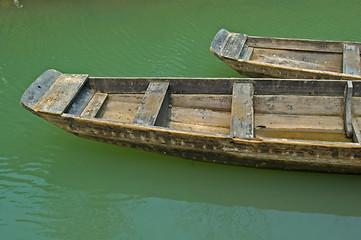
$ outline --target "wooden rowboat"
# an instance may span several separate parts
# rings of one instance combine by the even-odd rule
[[[237,71],[242,75],[252,77],[268,77],[302,79],[361,79],[360,71],[361,67],[360,58],[360,50],[361,43],[357,42],[351,42],[329,41],[261,37],[247,36],[246,34],[232,33],[222,28],[216,35],[213,40],[210,48],[211,52],[228,65]]]
[[[47,70],[28,87],[21,99],[21,104],[28,110],[65,130],[78,136],[114,144],[196,160],[242,166],[291,170],[354,174],[361,174],[361,135],[359,130],[361,122],[361,80],[295,80],[230,78],[232,79],[192,78],[108,78],[90,77],[84,74],[63,74],[54,70]]]

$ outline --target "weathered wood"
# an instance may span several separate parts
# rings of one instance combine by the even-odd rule
[[[80,116],[83,111],[88,104],[90,100],[91,100],[95,93],[95,91],[90,88],[89,88],[86,83],[81,89],[76,96],[72,101],[72,102],[66,109],[63,114],[70,114],[78,116]]]
[[[170,102],[173,107],[191,108],[200,109],[207,109],[217,111],[230,111],[231,109],[231,105],[232,97],[231,95],[219,94],[213,94],[215,95],[209,94],[171,94],[170,97]]]
[[[312,171],[331,172],[361,174],[361,160],[360,148],[358,144],[337,143],[323,142],[320,146],[319,142],[287,140],[272,139],[256,140],[234,139],[217,135],[183,131],[169,130],[162,128],[150,126],[149,127],[129,125],[120,125],[103,121],[86,121],[86,119],[77,119],[72,126],[77,129],[79,135],[88,138],[129,147],[176,156],[198,160],[212,162],[235,165],[268,168],[276,168],[285,170]],[[99,139],[97,136],[103,136]]]
[[[257,138],[265,138],[284,139],[297,140],[297,139],[302,141],[306,140],[311,141],[337,142],[352,142],[351,139],[347,138],[343,132],[337,132],[317,130],[301,129],[273,129],[261,128],[257,128],[255,132]]]
[[[221,58],[221,60],[241,74],[241,75],[256,78],[273,78],[296,79],[324,79],[322,80],[356,79],[360,80],[361,77],[353,75],[345,75],[344,73],[324,71],[309,69],[288,67],[280,65],[260,62],[254,61],[235,61],[231,59],[225,58]]]
[[[339,113],[343,106],[335,106],[345,93],[345,81],[304,80],[244,79],[196,79],[170,78],[170,80],[116,78],[108,79],[94,78],[81,89],[86,93],[98,92],[97,86],[109,90],[103,92],[109,95],[95,118],[85,118],[76,114],[85,102],[92,104],[79,92],[69,107],[69,111],[60,115],[52,112],[40,112],[31,105],[31,99],[25,96],[35,96],[33,86],[26,90],[22,105],[37,115],[78,136],[129,147],[197,160],[243,166],[338,173],[361,174],[361,145],[344,138],[344,115]],[[167,123],[160,126],[133,123],[139,109],[147,103],[153,84],[150,84],[148,91],[145,85],[156,81],[169,81],[169,95],[178,94],[179,106],[173,106],[165,101],[157,101],[161,109],[170,108],[171,115],[169,119],[163,116]],[[265,113],[254,112],[254,134],[252,139],[231,136],[231,116],[238,116],[234,107],[228,102],[231,97],[233,105],[235,96],[246,96],[251,102],[251,90],[244,91],[249,94],[232,94],[234,90],[245,90],[248,86],[254,86],[254,108],[264,109]],[[361,116],[355,114],[358,109],[357,103],[360,99],[360,81],[353,81],[353,94],[351,108],[353,135],[356,139],[361,121]],[[310,106],[317,103],[316,98],[320,98],[319,104],[330,109],[331,115],[327,115],[326,109],[317,113],[317,107]],[[33,83],[42,89],[46,75]],[[201,105],[202,99],[206,101],[224,101],[214,108],[212,102]],[[282,100],[292,103],[291,107],[285,105]],[[307,115],[307,108],[316,114]],[[56,74],[49,80],[55,82]],[[143,100],[138,96],[145,92]],[[192,99],[196,102],[194,107],[191,103]],[[182,107],[182,98],[186,100]],[[245,114],[240,110],[240,115]]]
[[[297,115],[275,114],[257,114],[256,112],[255,119],[255,126],[257,127],[271,129],[288,129],[321,130],[333,132],[344,132],[344,122],[342,116],[321,116],[309,115],[311,116],[303,115]]]
[[[342,116],[344,109],[344,97],[328,96],[311,96],[289,95],[255,95],[255,104],[254,108],[256,113],[282,114],[297,115],[309,115],[332,116]]]
[[[122,94],[116,94],[112,93],[114,94],[108,94],[108,100],[114,102],[124,102],[140,104],[144,97],[144,94],[136,94],[132,93]]]
[[[353,137],[353,141],[357,143],[361,144],[361,134],[359,126],[357,121],[354,117],[352,120]]]
[[[247,35],[243,34],[234,33],[230,33],[227,38],[226,42],[223,47],[220,51],[220,55],[221,55],[224,57],[236,59],[239,57],[244,45],[246,40],[247,40]]]
[[[305,39],[283,38],[261,37],[249,36],[247,42],[248,45],[257,48],[281,49],[288,50],[305,51],[316,52],[343,53],[343,44],[351,44],[355,45],[360,46],[360,43],[354,42],[337,41],[315,40]]]
[[[108,94],[108,98],[100,110],[98,114],[98,118],[119,122],[130,123],[132,123],[135,117],[141,102],[137,103],[128,102],[114,101],[110,100],[109,96]]]
[[[254,48],[252,47],[247,47],[247,49],[245,53],[245,54],[242,59],[245,61],[249,61],[253,55]]]
[[[170,91],[174,94],[232,94],[232,87],[234,82],[254,83],[255,93],[259,95],[285,94],[290,95],[311,95],[334,96],[339,96],[344,94],[344,84],[342,81],[326,80],[306,80],[289,79],[285,81],[281,79],[237,78],[89,78],[89,85],[94,91],[105,92],[109,94],[135,94],[144,93],[150,81],[168,81],[170,84]],[[353,83],[355,91],[354,96],[361,96],[361,80],[354,80]]]
[[[148,87],[143,100],[139,108],[133,123],[149,125],[153,125],[156,123],[158,115],[161,110],[164,101],[166,100],[169,86],[169,82],[164,81],[162,82],[151,82]]]
[[[360,75],[360,53],[359,46],[355,45],[344,44],[343,59],[343,73],[351,75]]]
[[[228,31],[224,29],[220,29],[217,33],[213,40],[211,44],[210,50],[214,52],[214,54],[220,55],[219,54],[220,52],[222,48],[223,48],[229,34],[229,31]]]
[[[200,125],[216,127],[230,128],[230,112],[218,111],[214,111],[206,109],[188,108],[172,107],[171,112],[171,116],[170,121],[174,122],[178,122],[190,124]]]
[[[192,131],[208,133],[212,133],[228,135],[229,131],[229,127],[227,128],[228,127],[213,126],[199,125],[192,123],[188,123],[171,121],[169,124],[169,128],[173,129],[182,130]]]
[[[303,69],[307,70],[328,71],[337,73],[341,73],[341,66],[342,58],[341,54],[312,52],[304,51],[294,51],[278,49],[273,49],[255,48],[253,54],[252,61],[268,64],[278,65],[279,66],[291,68]]]
[[[97,92],[93,97],[85,108],[81,115],[81,117],[95,118],[98,112],[102,106],[107,97],[108,94],[104,93]]]
[[[345,90],[345,98],[344,117],[344,123],[346,135],[348,138],[352,137],[352,104],[353,86],[352,81],[347,81],[347,82]]]
[[[21,98],[21,103],[25,108],[29,109],[33,109],[34,107],[44,95],[50,88],[53,84],[53,83],[63,74],[53,69],[49,69],[42,73],[28,88],[24,93]]]
[[[287,95],[254,95],[254,109],[255,113],[283,114],[302,115],[314,115],[337,116],[341,116],[344,111],[344,96],[325,96],[321,97],[317,96]],[[232,99],[232,95],[192,94],[171,94],[170,97],[172,106],[175,107],[206,109],[216,111],[231,111]],[[361,105],[361,98],[353,98],[353,114],[361,115],[361,109],[357,107]]]
[[[44,95],[34,107],[36,111],[43,112],[51,112],[55,114],[60,114],[64,112],[64,111],[71,102],[76,95],[84,84],[88,76],[84,74],[62,74]]]
[[[352,101],[352,106],[351,111],[353,116],[361,116],[361,97],[357,97],[353,96]],[[354,85],[354,90],[353,92],[357,91],[356,90]]]
[[[253,84],[247,83],[234,83],[233,88],[232,102],[231,119],[231,124],[230,135],[242,138],[254,138],[254,112],[253,101],[254,89]]]
[[[246,42],[240,44],[235,41],[227,42],[228,48],[233,49],[244,48],[239,58],[234,58],[235,54],[231,57],[225,55],[222,51],[218,54],[214,53],[211,45],[211,50],[217,57],[242,75],[252,77],[258,77],[267,78],[271,77],[291,79],[361,79],[360,70],[360,57],[359,50],[361,43],[353,42],[324,41],[316,40],[294,39],[267,38],[248,36]],[[348,46],[352,46],[353,50],[351,56],[346,49],[343,59],[344,45],[348,50]],[[345,66],[352,66],[352,70],[342,71],[343,61]],[[247,51],[253,49],[252,57],[248,59]],[[229,36],[234,35],[237,33],[229,33]],[[350,59],[349,63],[345,63],[349,57]]]

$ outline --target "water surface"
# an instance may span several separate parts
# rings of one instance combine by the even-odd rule
[[[19,104],[21,95],[30,83],[46,69],[53,68],[65,73],[86,73],[93,76],[214,77],[238,77],[239,75],[212,55],[209,50],[210,41],[220,28],[251,35],[353,41],[361,41],[361,1],[325,1],[327,0],[273,1],[260,0],[248,1],[183,0],[175,1],[160,0],[146,1],[115,0],[105,1],[46,1],[42,0],[22,1],[0,0],[0,117],[1,125],[0,148],[0,230],[2,239],[359,239],[361,232],[361,176],[332,175],[255,169],[209,164],[134,150],[81,139],[69,134],[22,109]]]

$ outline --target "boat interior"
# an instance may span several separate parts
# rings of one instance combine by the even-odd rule
[[[277,38],[272,40],[264,38],[249,37],[246,43],[249,52],[247,60],[251,61],[277,65],[292,68],[298,68],[310,70],[325,71],[339,73],[345,73],[355,75],[360,75],[359,69],[361,69],[359,43],[348,43],[312,40],[304,40],[282,39]],[[349,66],[348,70],[345,66]],[[354,72],[357,68],[358,72]]]
[[[160,78],[95,78],[89,77],[80,88],[72,93],[68,91],[67,97],[72,96],[70,102],[60,113],[69,116],[116,122],[154,126],[173,129],[223,135],[244,138],[269,138],[316,141],[360,143],[361,137],[359,128],[361,121],[361,81],[302,80],[254,79]],[[57,88],[57,84],[65,84],[72,79],[63,74],[53,85],[47,93],[50,97]],[[44,111],[45,102],[40,100],[36,105],[35,109]]]

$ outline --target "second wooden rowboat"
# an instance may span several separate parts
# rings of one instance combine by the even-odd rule
[[[55,70],[48,70],[30,85],[21,98],[21,103],[25,108],[44,119],[77,136],[109,143],[196,160],[241,166],[332,173],[361,174],[361,135],[359,130],[361,122],[361,81],[323,80],[238,79],[186,78],[113,78],[91,77],[85,74],[63,74]]]
[[[224,29],[220,29],[212,41],[210,48],[211,52],[228,65],[237,71],[242,75],[252,77],[268,77],[302,79],[361,79],[360,47],[361,43],[357,42],[326,41],[320,40],[293,39],[283,38],[257,37],[239,33],[232,33]]]

